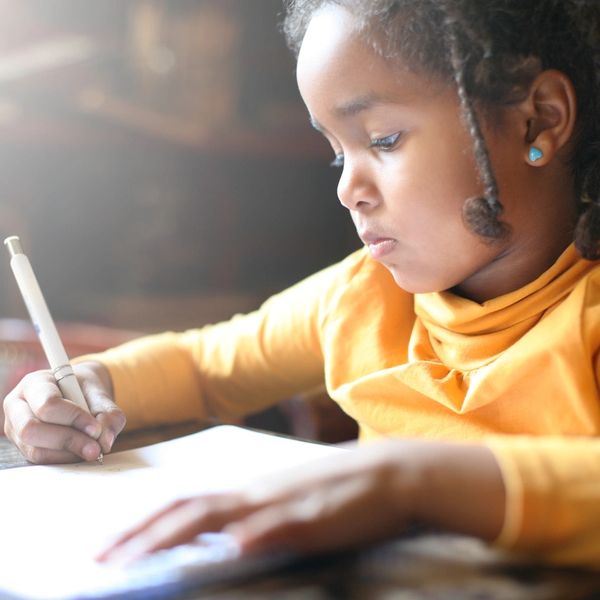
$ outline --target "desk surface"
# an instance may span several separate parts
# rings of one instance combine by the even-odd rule
[[[471,538],[444,534],[423,534],[402,539],[355,552],[300,561],[264,576],[229,583],[180,596],[178,600],[271,600],[423,600],[427,599],[474,600],[591,600],[600,598],[600,574],[540,567],[522,563]],[[197,423],[125,434],[116,449],[122,450],[168,439],[201,429]],[[0,469],[23,466],[28,464],[6,438],[0,438]]]

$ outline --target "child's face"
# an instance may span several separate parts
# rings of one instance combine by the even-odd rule
[[[458,99],[454,88],[390,64],[378,56],[353,34],[351,16],[343,8],[329,6],[317,13],[311,22],[300,51],[297,69],[298,84],[315,126],[326,136],[336,155],[343,155],[343,169],[338,188],[339,200],[350,212],[359,235],[375,259],[389,269],[398,285],[410,292],[430,292],[454,288],[458,291],[485,276],[486,270],[507,247],[502,244],[486,244],[464,226],[461,210],[466,199],[482,193],[472,149],[472,141],[462,122]],[[503,164],[503,141],[499,132],[488,139],[492,156],[499,159],[502,171],[513,166]]]

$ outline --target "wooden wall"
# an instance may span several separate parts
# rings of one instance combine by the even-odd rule
[[[359,244],[349,219],[336,200],[335,189],[338,172],[327,166],[332,153],[310,126],[296,89],[293,60],[278,29],[280,0],[104,0],[95,3],[78,0],[0,0],[0,235],[20,234],[56,318],[148,330],[186,327],[226,317],[234,311],[250,309],[269,294],[344,256]],[[6,260],[0,261],[0,317],[19,317],[25,314]]]

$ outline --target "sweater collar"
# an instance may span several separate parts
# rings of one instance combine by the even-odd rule
[[[415,311],[427,328],[443,329],[460,334],[473,335],[491,333],[511,328],[520,323],[533,321],[549,308],[564,298],[584,275],[595,267],[597,262],[589,261],[580,257],[572,243],[559,257],[551,267],[530,283],[521,288],[480,304],[448,292],[415,294]]]

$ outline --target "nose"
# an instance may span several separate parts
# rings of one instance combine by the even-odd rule
[[[380,198],[377,188],[367,166],[357,161],[351,161],[349,157],[345,157],[343,170],[337,188],[338,197],[342,205],[349,210],[354,211],[366,210],[379,204]]]

